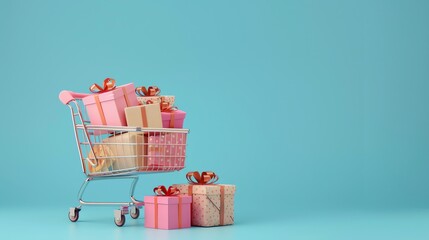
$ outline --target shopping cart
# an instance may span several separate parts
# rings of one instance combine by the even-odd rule
[[[116,205],[121,207],[114,211],[114,221],[117,226],[123,226],[125,222],[125,215],[129,213],[131,217],[135,219],[139,217],[140,209],[144,206],[144,202],[136,199],[134,196],[135,187],[140,174],[178,171],[184,168],[185,162],[186,140],[189,129],[163,128],[149,128],[114,126],[102,126],[90,125],[89,119],[81,99],[89,94],[74,93],[69,91],[62,91],[59,96],[60,100],[70,108],[75,136],[81,164],[82,170],[86,177],[78,193],[78,197],[79,205],[70,209],[68,214],[70,221],[75,222],[79,219],[79,213],[84,205]],[[106,180],[109,179],[128,179],[132,180],[130,190],[130,202],[104,202],[86,201],[82,199],[84,193],[86,188],[90,182],[98,180]]]

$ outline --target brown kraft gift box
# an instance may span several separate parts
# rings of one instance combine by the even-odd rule
[[[128,132],[128,133],[119,134],[114,136],[109,137],[103,140],[104,146],[108,148],[114,157],[113,166],[113,170],[118,170],[134,168],[145,166],[144,155],[146,155],[145,140],[143,133]]]
[[[125,108],[126,120],[128,126],[137,127],[159,128],[163,128],[162,122],[160,106],[159,104],[150,104],[146,105],[143,105],[132,107]]]

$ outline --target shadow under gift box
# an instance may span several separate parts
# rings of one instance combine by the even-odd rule
[[[95,155],[101,159],[99,168],[89,168],[90,172],[103,172],[111,170],[115,171],[120,170],[130,170],[134,169],[137,171],[149,172],[158,171],[179,170],[184,168],[186,149],[186,133],[151,133],[153,132],[141,133],[130,132],[114,135],[104,139],[102,144],[94,146]],[[92,153],[90,153],[88,158],[93,159]]]
[[[127,126],[124,108],[128,107],[135,106],[139,105],[135,92],[134,84],[130,83],[125,85],[120,86],[113,90],[106,92],[98,94],[94,94],[83,98],[82,100],[84,105],[90,121],[92,125],[126,126]],[[96,135],[102,134],[107,132],[97,131]]]
[[[191,207],[190,207],[192,200],[192,196],[145,196],[144,199],[145,204],[144,211],[144,226],[149,228],[168,229],[189,228],[191,225]]]

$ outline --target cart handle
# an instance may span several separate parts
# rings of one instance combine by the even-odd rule
[[[91,95],[92,94],[81,93],[77,93],[70,91],[64,90],[60,92],[59,97],[59,98],[62,103],[66,105],[67,104],[71,101],[75,100],[76,99],[81,99],[87,96]]]

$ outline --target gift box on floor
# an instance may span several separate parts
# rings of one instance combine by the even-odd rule
[[[191,225],[191,207],[190,207],[192,200],[192,196],[179,195],[179,191],[173,187],[169,187],[168,190],[164,186],[160,186],[154,189],[154,191],[158,196],[145,196],[144,199],[145,206],[144,209],[144,226],[148,228],[167,229],[189,228]]]
[[[139,105],[138,104],[137,98],[134,92],[134,85],[131,83],[114,88],[115,81],[109,78],[104,81],[104,86],[102,89],[99,85],[95,84],[91,86],[91,91],[99,93],[85,97],[82,100],[84,104],[91,123],[93,125],[102,125],[123,126],[127,126],[124,109],[127,107]]]
[[[182,194],[193,196],[191,224],[194,226],[205,226],[203,227],[216,226],[229,225],[234,223],[234,196],[236,188],[235,185],[212,184],[217,181],[217,176],[212,172],[203,172],[201,175],[197,172],[191,172],[186,175],[190,184],[174,184],[173,186],[179,189]]]
[[[125,108],[125,112],[127,124],[128,126],[139,127],[158,128],[162,128],[162,121],[160,109],[160,105],[158,104],[150,104],[146,105],[143,105],[132,107]]]
[[[184,168],[184,163],[186,152],[186,134],[182,133],[158,133],[156,134],[150,133],[144,137],[147,144],[147,150],[146,148],[147,156],[148,170],[154,171],[169,170],[179,170]]]

